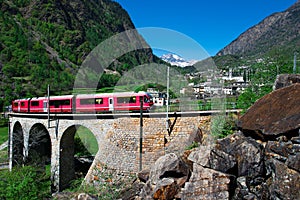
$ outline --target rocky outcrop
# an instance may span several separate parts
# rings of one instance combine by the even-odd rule
[[[281,88],[289,86],[296,83],[300,83],[300,74],[280,74],[282,75],[278,75],[275,81],[275,83],[273,87],[274,90],[280,89]]]
[[[166,199],[164,200],[170,199],[174,199],[176,195],[177,195],[184,184],[188,179],[190,170],[186,164],[175,154],[171,153],[161,157],[156,161],[154,166],[150,169],[149,180],[145,184],[142,190],[140,195],[142,199]]]
[[[194,150],[186,151],[183,158],[179,157],[174,154],[168,154],[160,158],[150,170],[149,175],[145,172],[141,174],[145,182],[140,194],[136,199],[182,199],[186,200],[203,199],[211,200],[228,199],[238,200],[241,199],[249,200],[264,199],[300,199],[300,132],[299,134],[300,123],[299,118],[300,108],[298,104],[300,95],[300,84],[295,84],[277,90],[259,100],[241,119],[239,125],[240,131],[239,131],[223,139],[218,140],[213,144],[202,145]]]
[[[285,134],[288,138],[297,135],[300,122],[300,83],[296,83],[296,84],[276,90],[265,96],[257,101],[241,118],[238,126],[242,129],[244,133],[249,135],[258,137],[265,140],[271,137],[276,137]]]

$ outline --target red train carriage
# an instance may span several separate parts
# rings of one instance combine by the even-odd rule
[[[12,111],[15,112],[29,112],[29,100],[31,99],[17,99],[19,100],[14,100],[12,103]]]
[[[122,93],[96,94],[82,95],[72,95],[58,96],[50,97],[49,105],[50,113],[73,113],[71,112],[85,113],[94,112],[99,113],[117,111],[140,111],[140,101],[143,100],[143,111],[149,111],[153,104],[151,95],[145,92],[124,92]],[[24,99],[14,100],[12,103],[12,108],[13,112],[17,112],[44,113],[48,112],[48,97],[37,97],[39,98]]]
[[[14,100],[12,103],[12,110],[13,112],[34,113],[44,113],[48,112],[48,107],[47,109],[48,102],[48,98],[46,97],[36,97],[38,98],[22,99]],[[69,95],[65,96],[60,96],[50,97],[50,103],[49,101],[50,108],[50,112],[53,113],[71,113],[72,111],[72,104],[74,95]]]
[[[123,92],[121,93],[109,93],[105,94],[85,95],[78,95],[76,98],[76,112],[80,113],[81,112],[93,112],[100,113],[104,112],[121,111],[140,111],[140,98],[143,98],[143,110],[148,112],[153,104],[151,95],[145,92],[137,92],[139,93],[131,92]]]
[[[75,96],[73,95],[67,95],[63,96],[58,96],[50,97],[49,107],[50,109],[50,113],[72,113],[73,109],[73,101],[75,100]],[[46,111],[47,113],[47,110]]]
[[[133,93],[135,92],[130,92],[126,93],[114,93],[113,97],[109,98],[114,102],[109,102],[114,105],[109,107],[115,111],[125,111],[123,110],[132,111],[139,111],[140,109],[140,102],[142,99],[143,103],[143,111],[149,111],[151,107],[153,104],[152,97],[149,93],[143,92]]]
[[[32,113],[40,113],[47,112],[47,98],[43,97],[37,97],[39,98],[34,98],[30,99],[28,103],[29,107],[29,112]]]
[[[76,112],[79,113],[99,112],[108,112],[109,110],[108,95],[102,94],[97,94],[93,95],[91,94],[89,95],[77,95],[76,100],[76,105],[75,103],[76,108]]]

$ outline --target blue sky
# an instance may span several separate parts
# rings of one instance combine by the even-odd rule
[[[211,56],[215,55],[216,53],[235,39],[242,33],[262,20],[266,17],[276,12],[280,12],[285,10],[298,0],[249,0],[245,1],[241,0],[215,0],[211,1],[191,0],[184,0],[180,1],[170,0],[114,0],[120,3],[130,16],[136,28],[154,27],[165,29],[177,34],[193,40],[197,43]],[[171,43],[165,44],[165,38],[149,38],[141,33],[152,48],[155,44],[152,43],[159,43],[160,49],[169,45]],[[173,45],[177,45],[177,49],[186,49],[182,46],[185,42],[179,42],[179,39],[175,39]],[[196,56],[191,56],[186,59],[200,59]]]

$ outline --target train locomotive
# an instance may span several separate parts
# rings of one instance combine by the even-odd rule
[[[153,104],[152,96],[149,93],[140,91],[141,92],[123,92],[117,93],[95,94],[88,94],[68,95],[60,96],[40,97],[24,99],[17,99],[12,102],[12,111],[19,113],[48,113],[48,104],[49,106],[49,112],[52,113],[106,113],[111,112],[126,111],[131,112],[140,111],[141,101],[144,103],[142,109],[145,113],[149,111]]]

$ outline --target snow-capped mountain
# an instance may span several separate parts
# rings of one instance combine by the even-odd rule
[[[174,65],[182,67],[191,66],[197,62],[197,61],[194,60],[188,61],[181,57],[175,54],[174,54],[168,53],[170,54],[165,54],[159,57],[166,62],[171,63],[169,64]]]

